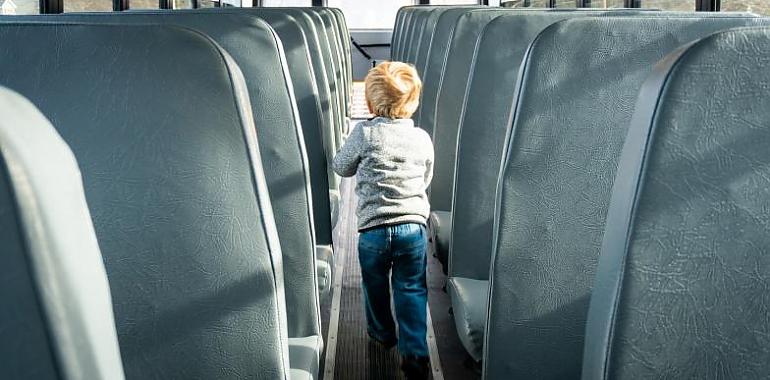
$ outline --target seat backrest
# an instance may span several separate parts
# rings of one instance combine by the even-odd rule
[[[352,87],[353,83],[352,74],[352,62],[351,39],[351,35],[343,11],[338,8],[328,8],[333,14],[337,22],[340,33],[343,57],[345,64],[346,72],[344,78],[347,85],[346,88],[347,95],[346,100],[348,102],[346,110],[347,112],[347,116],[350,117],[352,98]]]
[[[464,100],[467,90],[468,79],[473,65],[473,51],[480,36],[487,23],[502,14],[523,13],[532,13],[532,9],[488,8],[471,10],[460,15],[455,24],[453,34],[448,47],[444,67],[438,81],[436,104],[434,108],[432,132],[435,155],[434,173],[429,196],[432,210],[451,211],[458,126],[462,117]],[[430,112],[428,107],[422,110]]]
[[[310,57],[311,66],[318,91],[321,111],[324,120],[321,132],[323,143],[323,148],[326,155],[328,170],[328,182],[331,189],[338,189],[338,184],[331,166],[336,150],[333,132],[335,123],[335,117],[331,103],[330,80],[328,76],[331,71],[324,59],[328,53],[323,50],[321,37],[325,38],[325,32],[319,29],[313,21],[313,13],[301,8],[288,7],[290,8],[256,8],[260,10],[266,10],[279,11],[293,17],[302,29],[307,40]],[[320,234],[317,227],[316,232],[318,239]]]
[[[401,54],[401,61],[409,63],[413,63],[413,60],[410,59],[415,53],[417,49],[417,42],[419,39],[419,35],[424,27],[427,19],[434,7],[427,7],[423,6],[416,9],[413,13],[410,25],[406,35],[404,48]]]
[[[337,64],[333,58],[332,41],[333,36],[330,36],[329,25],[325,24],[322,18],[316,10],[308,8],[295,8],[295,11],[300,11],[305,13],[312,21],[315,26],[318,33],[321,50],[321,57],[324,63],[330,94],[330,107],[334,116],[334,123],[332,133],[334,141],[334,147],[333,152],[336,154],[337,149],[341,146],[340,133],[344,121],[344,117],[339,94],[340,89],[337,75],[338,69],[336,68]]]
[[[77,163],[68,147],[50,124],[30,102],[12,91],[0,87],[0,173],[0,240],[3,244],[0,261],[0,377],[7,379],[124,379],[120,355],[107,277],[84,195]]]
[[[559,22],[545,29],[532,43],[523,64],[517,90],[514,121],[507,139],[504,164],[498,184],[492,261],[490,301],[484,347],[484,373],[486,378],[529,377],[544,379],[576,378],[580,376],[586,315],[602,237],[610,192],[622,145],[638,91],[656,61],[682,45],[716,31],[737,26],[762,23],[761,19],[742,17],[709,17],[673,14],[659,16],[575,18]]]
[[[436,100],[437,96],[439,83],[444,66],[449,45],[453,35],[455,23],[461,15],[475,9],[483,9],[480,7],[450,7],[441,14],[436,25],[433,35],[432,42],[429,47],[428,55],[422,75],[423,89],[420,100],[420,117],[416,122],[417,126],[432,134],[432,129],[434,122]]]
[[[574,10],[542,10],[523,8],[489,8],[469,11],[460,16],[455,25],[453,36],[450,42],[438,84],[433,120],[432,133],[436,158],[433,182],[430,193],[431,207],[436,210],[450,211],[452,206],[452,192],[454,188],[454,182],[458,133],[459,125],[466,110],[465,105],[468,89],[470,73],[474,64],[474,49],[483,30],[490,21],[504,14],[531,14],[547,12],[568,13],[567,17],[596,15],[595,11],[587,9]]]
[[[266,163],[265,174],[274,215],[281,221],[277,226],[283,254],[289,337],[302,337],[320,334],[320,308],[317,291],[314,219],[312,208],[313,202],[307,153],[297,101],[288,67],[289,63],[299,70],[302,60],[288,62],[283,46],[266,18],[279,25],[286,39],[290,21],[271,11],[222,13],[216,11],[212,12],[191,11],[159,12],[143,15],[145,19],[139,19],[137,15],[121,16],[121,22],[147,22],[170,23],[193,28],[207,34],[229,52],[244,74],[252,108],[252,113],[258,133],[262,160]],[[319,195],[328,203],[328,190]],[[290,38],[290,47],[297,51],[293,42],[301,43]],[[327,218],[330,213],[319,217]],[[272,77],[279,80],[265,80]],[[248,45],[252,50],[243,48]],[[300,32],[292,28],[294,33]]]
[[[405,62],[415,65],[417,56],[421,48],[421,42],[424,34],[431,34],[426,32],[427,24],[433,14],[435,8],[426,11],[421,15],[419,24],[414,32],[411,43],[412,44],[408,54],[405,59]],[[434,20],[437,20],[437,17],[433,17]]]
[[[177,376],[192,378],[258,377],[288,378],[288,355],[281,252],[260,159],[254,122],[243,76],[229,55],[211,40],[198,32],[169,25],[2,24],[0,30],[4,54],[0,60],[0,81],[30,99],[48,117],[75,154],[83,175],[84,187],[109,280],[123,364],[127,378],[159,378]],[[267,28],[263,22],[252,22],[252,29]],[[119,15],[114,22],[130,18]],[[248,16],[228,20],[233,23]]]
[[[69,19],[89,22],[131,24],[166,23],[190,28],[205,33],[226,50],[244,73],[253,117],[259,135],[260,151],[263,162],[267,163],[264,173],[274,213],[281,222],[277,227],[283,253],[289,337],[301,337],[320,334],[320,307],[318,299],[313,220],[309,168],[303,134],[283,47],[272,28],[259,17],[246,12],[230,13],[191,11],[156,11],[109,14],[94,13],[47,16],[51,19],[62,20]]]
[[[474,48],[472,68],[465,98],[463,117],[459,125],[452,209],[453,226],[449,252],[449,275],[482,280],[488,280],[492,245],[495,191],[502,160],[505,133],[511,122],[516,82],[521,62],[531,41],[546,27],[556,22],[573,17],[589,17],[605,14],[601,11],[582,12],[539,12],[523,14],[504,14],[489,22]],[[619,14],[615,11],[609,14]]]
[[[325,58],[330,54],[323,49],[325,36],[325,32],[320,29],[314,21],[315,15],[307,10],[294,8],[283,8],[282,11],[293,16],[300,24],[304,30],[309,43],[311,63],[313,68],[317,85],[319,91],[321,108],[325,116],[326,124],[322,131],[322,135],[324,142],[324,148],[326,155],[328,169],[328,181],[330,188],[334,190],[338,189],[339,185],[337,177],[331,168],[333,158],[336,153],[336,149],[334,135],[334,129],[336,124],[335,113],[332,107],[332,94],[330,89],[333,84],[329,76],[332,71],[330,65]]]
[[[430,11],[418,40],[416,47],[416,53],[413,62],[414,66],[421,78],[422,78],[425,70],[425,65],[432,41],[437,22],[443,12],[452,8],[444,6],[445,7],[436,7]],[[412,118],[413,120],[418,121],[420,118],[421,107],[418,107]]]
[[[268,23],[277,33],[283,46],[299,115],[301,126],[302,141],[307,155],[309,176],[312,192],[313,221],[316,244],[328,245],[332,243],[331,209],[328,196],[330,167],[327,163],[324,147],[323,130],[332,126],[325,123],[321,111],[319,91],[315,80],[316,74],[310,59],[309,41],[299,21],[300,17],[307,16],[296,11],[294,16],[281,9],[267,8],[209,8],[196,10],[196,12],[206,12],[240,14],[247,14],[258,17]]]
[[[426,20],[424,29],[418,42],[417,54],[414,61],[415,67],[421,77],[425,70],[425,65],[433,38],[437,23],[441,15],[447,10],[453,8],[447,7],[435,7],[430,13]]]
[[[346,100],[345,102],[346,93],[344,79],[344,70],[343,55],[340,49],[340,42],[335,19],[331,12],[322,8],[309,11],[316,13],[321,19],[322,24],[325,29],[328,42],[331,61],[333,62],[333,80],[335,84],[334,94],[336,98],[339,115],[339,119],[335,134],[338,148],[343,144],[343,131],[345,127],[346,107]]]
[[[328,88],[329,96],[328,100],[322,103],[322,108],[327,109],[332,115],[333,128],[325,133],[325,139],[327,146],[327,160],[331,160],[342,142],[341,133],[345,118],[342,102],[344,95],[340,93],[342,86],[339,74],[343,69],[337,59],[339,45],[335,43],[335,36],[332,30],[334,26],[322,17],[318,7],[270,7],[268,8],[257,8],[257,11],[279,11],[286,14],[290,14],[298,20],[302,14],[309,19],[315,29],[320,52],[316,53],[311,48],[311,57],[314,62],[313,66],[317,75],[323,68],[325,85],[318,85],[321,90]],[[334,189],[338,188],[337,178],[330,172],[329,184]]]
[[[390,48],[391,52],[390,57],[393,58],[394,56],[393,52],[396,47],[400,42],[401,30],[408,7],[409,8],[413,6],[403,6],[398,9],[395,20],[393,30],[391,35],[391,39]]]
[[[406,41],[409,29],[411,28],[411,24],[414,13],[418,11],[421,6],[412,6],[410,7],[404,7],[404,14],[402,23],[399,29],[399,33],[397,42],[396,46],[392,47],[391,58],[392,61],[401,61],[403,53],[406,45]]]
[[[766,127],[770,112],[770,72],[766,69],[770,40],[770,28],[744,28],[714,34],[661,60],[646,82],[639,96],[614,185],[588,319],[583,379],[696,378],[766,379],[770,374],[770,349],[766,343],[767,320],[767,282],[763,276],[770,268],[766,253],[770,245],[766,211],[770,206],[770,156],[766,147],[770,144],[770,131]]]
[[[343,110],[347,121],[350,116],[350,111],[352,84],[348,79],[349,75],[352,75],[351,59],[349,43],[350,38],[340,10],[335,8],[323,8],[319,10],[327,15],[334,28],[336,35],[341,68],[340,79],[342,87],[343,99]],[[347,122],[343,127],[343,132],[347,134]]]

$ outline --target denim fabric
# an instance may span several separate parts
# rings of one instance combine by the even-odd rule
[[[391,309],[391,283],[393,291],[393,302],[398,323],[398,350],[403,355],[428,356],[426,335],[427,331],[427,303],[426,262],[427,235],[425,226],[415,223],[407,223],[376,228],[360,233],[358,247],[359,260],[362,272],[365,307],[369,334],[383,342],[391,342],[396,340],[396,330]]]

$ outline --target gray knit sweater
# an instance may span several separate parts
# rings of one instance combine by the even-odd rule
[[[359,230],[385,225],[413,222],[425,224],[430,211],[426,190],[432,178],[434,153],[430,136],[424,130],[415,127],[411,119],[392,119],[380,117],[358,123],[334,159],[333,168],[336,173],[344,177],[350,177],[357,174],[356,193],[358,197],[357,213]]]

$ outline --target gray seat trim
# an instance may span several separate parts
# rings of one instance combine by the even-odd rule
[[[734,152],[747,150],[760,146],[768,135],[749,119],[761,120],[767,109],[764,94],[768,78],[760,69],[770,38],[770,27],[734,29],[717,33],[682,47],[660,61],[642,86],[614,182],[586,329],[583,379],[658,377],[704,378],[708,376],[731,378],[767,378],[767,346],[750,334],[766,327],[766,319],[762,312],[743,311],[734,315],[724,315],[724,306],[717,306],[714,310],[704,307],[701,293],[709,292],[699,282],[681,283],[680,291],[693,301],[672,312],[677,316],[674,323],[688,324],[688,314],[697,313],[698,332],[677,334],[683,328],[672,325],[669,330],[676,341],[666,342],[659,331],[639,336],[639,344],[654,338],[661,357],[673,351],[677,353],[633,373],[611,361],[619,346],[629,345],[626,336],[638,329],[637,316],[622,312],[622,308],[633,308],[644,286],[663,287],[655,277],[659,272],[656,267],[669,265],[680,252],[663,249],[644,249],[634,242],[644,236],[681,235],[695,223],[674,221],[655,230],[643,227],[643,219],[650,219],[651,195],[658,180],[656,174],[691,172],[699,176],[709,165],[719,167],[714,172],[724,172],[723,162],[731,162]],[[766,239],[750,240],[751,249],[741,252],[726,241],[724,247],[715,247],[707,242],[695,250],[710,254],[704,263],[674,271],[671,275],[701,277],[690,271],[698,268],[720,272],[734,270],[735,264],[723,256],[753,256],[761,251]],[[679,157],[690,149],[670,141],[685,136],[705,137],[698,143],[699,157],[685,160],[693,164],[684,169],[661,164],[661,160]],[[725,179],[706,174],[708,193],[716,194],[713,200],[728,205],[745,196],[732,192],[723,193]],[[750,283],[763,281],[752,277],[749,281],[739,281],[741,269],[726,276],[741,289],[725,290],[736,299],[751,299],[752,306],[762,302],[746,292],[758,289]],[[685,219],[700,219],[697,224],[716,219],[725,224],[730,218],[730,206],[712,210],[697,210],[707,215],[694,216],[684,215]],[[715,346],[689,351],[679,348],[713,340]],[[638,272],[647,266],[644,261],[656,263],[650,267],[651,278],[639,277]],[[688,112],[703,112],[702,103],[709,111],[699,118],[687,118]],[[746,101],[735,99],[736,93],[757,94]],[[713,232],[714,226],[704,225],[704,231],[690,230],[696,235]],[[682,241],[682,256],[693,250],[686,241]],[[765,225],[752,214],[747,217],[762,225],[758,232],[765,233]],[[739,159],[758,163],[754,152]],[[758,202],[768,202],[764,194],[750,194]],[[741,118],[745,109],[758,111],[746,119]],[[740,227],[739,235],[751,230],[750,223]],[[719,115],[708,117],[715,111],[706,99],[719,109]],[[740,123],[731,118],[734,112],[741,114]],[[730,131],[720,131],[712,138],[709,134],[728,126]],[[692,97],[690,106],[683,103],[683,96]],[[713,92],[724,85],[730,86],[725,92]],[[681,181],[690,189],[688,178],[682,177]],[[640,345],[640,357],[648,356]],[[723,213],[728,217],[723,221],[717,215]],[[654,323],[660,317],[652,316],[649,322]],[[718,283],[718,277],[705,281]],[[692,343],[693,334],[700,341]],[[739,309],[730,304],[731,312]],[[669,296],[661,292],[661,300]],[[734,83],[743,83],[738,90]],[[739,262],[743,268],[750,263]],[[679,114],[684,121],[678,123]],[[744,184],[751,180],[740,179]]]
[[[26,239],[28,261],[51,337],[54,353],[63,379],[124,379],[124,374],[118,344],[109,285],[85,197],[77,162],[69,148],[42,114],[27,100],[15,93],[0,87],[0,156],[0,161],[5,161]],[[20,359],[13,357],[2,357],[0,361]]]
[[[617,313],[617,303],[622,283],[622,276],[629,243],[633,212],[640,188],[644,158],[649,147],[651,137],[654,131],[654,114],[659,105],[661,93],[671,69],[692,44],[688,44],[668,56],[656,66],[641,88],[619,163],[608,211],[600,257],[597,267],[597,273],[590,303],[586,331],[586,338],[584,354],[583,379],[606,379],[612,327]]]

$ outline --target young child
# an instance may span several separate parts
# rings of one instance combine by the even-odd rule
[[[401,368],[408,379],[428,379],[430,370],[426,337],[427,321],[426,249],[427,245],[426,221],[430,210],[426,190],[431,180],[434,154],[431,139],[425,131],[416,127],[410,118],[417,108],[422,84],[415,69],[410,65],[400,62],[384,62],[370,70],[365,80],[365,93],[370,112],[376,116],[372,119],[358,123],[333,161],[333,170],[343,177],[357,176],[356,194],[359,198],[357,208],[359,237],[358,252],[362,273],[365,307],[369,337],[388,348],[397,344],[402,358]],[[391,311],[390,284],[392,284],[396,318],[398,322],[398,339]],[[389,284],[389,273],[392,269],[392,277]]]

